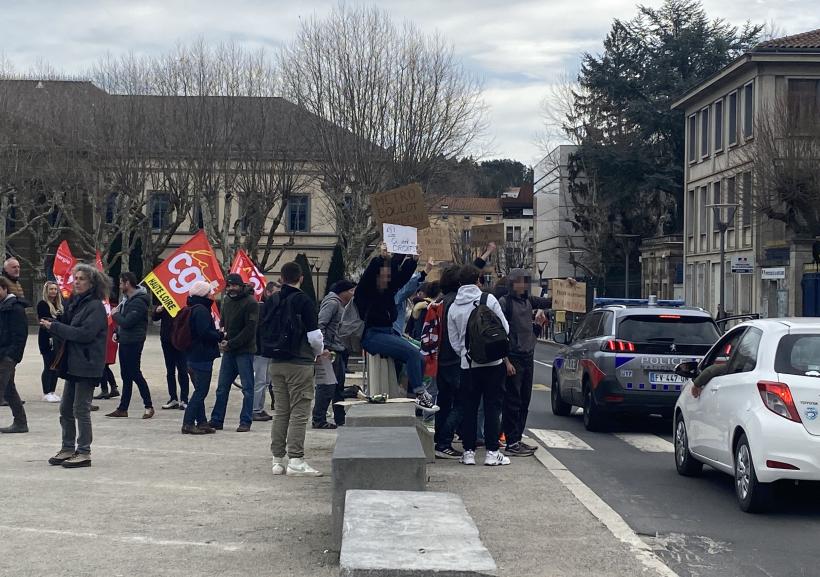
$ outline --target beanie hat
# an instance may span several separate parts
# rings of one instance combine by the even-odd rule
[[[355,287],[356,285],[355,283],[346,279],[335,282],[329,291],[338,294],[345,292]]]
[[[213,291],[212,287],[208,282],[204,281],[198,281],[193,284],[189,290],[189,296],[207,297],[211,295]]]
[[[245,284],[240,275],[236,273],[230,273],[226,278],[226,285],[240,285],[240,286]]]

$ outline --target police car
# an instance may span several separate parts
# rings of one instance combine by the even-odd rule
[[[684,306],[683,301],[660,301],[651,296],[650,299],[595,299],[595,308],[587,314],[576,330],[571,341],[560,349],[554,361],[551,394],[552,411],[555,415],[568,416],[573,406],[584,407],[584,426],[591,431],[604,430],[613,414],[660,414],[668,419],[672,417],[676,401],[686,380],[673,371],[679,363],[701,359],[718,339],[720,332],[710,314],[702,309]]]

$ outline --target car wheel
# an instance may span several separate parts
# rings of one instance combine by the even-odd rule
[[[564,401],[561,396],[558,372],[553,370],[551,390],[551,406],[553,414],[559,416],[567,416],[571,414],[572,405]]]
[[[748,439],[745,434],[740,437],[735,450],[735,461],[734,465],[735,489],[739,505],[743,511],[752,513],[766,511],[769,507],[772,496],[772,484],[762,483],[757,479]]]
[[[695,459],[689,450],[687,431],[683,417],[680,415],[676,418],[674,433],[674,447],[676,467],[679,474],[685,476],[697,476],[702,472],[703,464]]]
[[[604,431],[607,426],[607,420],[592,393],[592,389],[587,380],[583,382],[584,406],[584,416],[583,416],[585,428],[590,431],[597,432]]]

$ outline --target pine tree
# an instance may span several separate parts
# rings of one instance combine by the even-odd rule
[[[301,286],[301,290],[310,297],[315,304],[317,300],[312,277],[312,269],[305,253],[301,253],[296,256],[295,261],[299,265],[302,270],[303,276],[303,281]]]
[[[339,243],[334,248],[328,271],[328,272],[325,290],[325,296],[329,293],[332,286],[338,281],[344,279],[345,268],[344,267],[344,257]]]

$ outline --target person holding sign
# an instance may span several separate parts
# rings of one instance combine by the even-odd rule
[[[396,295],[409,281],[417,266],[417,261],[402,254],[391,255],[386,246],[382,244],[380,253],[371,260],[364,272],[355,293],[354,301],[362,315],[365,325],[362,341],[362,348],[371,354],[378,354],[405,363],[408,377],[408,392],[415,395],[417,407],[426,412],[433,413],[440,408],[434,404],[430,394],[426,392],[423,382],[421,355],[418,348],[394,332],[393,325],[397,317]]]

